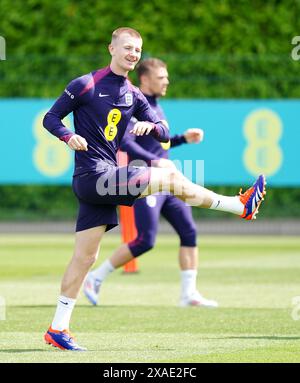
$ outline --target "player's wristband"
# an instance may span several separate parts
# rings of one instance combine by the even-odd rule
[[[59,139],[67,144],[70,139],[74,134],[75,133],[69,133],[71,134],[64,135],[61,137]]]

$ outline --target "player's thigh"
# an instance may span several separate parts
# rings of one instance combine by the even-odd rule
[[[171,191],[173,190],[174,180],[175,179],[178,172],[178,171],[174,169],[166,168],[151,167],[151,170],[150,177],[148,185],[143,191],[140,198],[163,191]]]
[[[76,223],[76,233],[78,233],[90,229],[102,226],[106,226],[106,232],[118,225],[117,207],[113,205],[103,204],[99,204],[89,203],[78,198],[79,208]]]
[[[85,256],[87,255],[92,256],[97,254],[99,250],[99,246],[102,238],[106,230],[106,225],[102,225],[100,226],[94,227],[84,230],[76,232],[75,239],[75,255]]]
[[[195,222],[192,215],[192,211],[191,207],[181,200],[172,195],[169,195],[164,204],[161,211],[162,214],[166,219],[169,222],[179,235],[184,236],[187,232],[191,232],[195,233],[196,229]]]
[[[92,172],[74,177],[73,182],[73,189],[78,198],[86,203],[104,205],[119,205],[132,206],[135,201],[149,184],[150,176],[150,168],[144,167],[134,167],[130,166],[126,167],[107,166],[106,170],[99,172]]]
[[[156,235],[158,227],[160,214],[162,206],[164,202],[165,196],[160,195],[156,194],[157,195],[150,195],[142,199],[138,199],[133,206],[134,207],[135,221],[136,226],[138,233],[138,238],[148,233],[153,233],[151,234]]]

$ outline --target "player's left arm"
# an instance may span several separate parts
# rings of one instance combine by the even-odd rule
[[[132,128],[129,133],[137,135],[146,135],[150,134],[156,139],[161,142],[169,142],[169,129],[162,121],[158,119],[156,113],[152,109],[144,95],[140,91],[137,100],[137,104],[133,115],[138,121]]]
[[[184,135],[185,134],[181,134],[179,135],[175,135],[170,138],[170,147],[175,147],[181,145],[185,143],[187,143],[186,139]]]
[[[156,160],[160,158],[159,157],[150,151],[144,149],[141,145],[136,142],[136,137],[134,134],[130,134],[130,133],[133,129],[136,123],[137,122],[135,118],[132,118],[129,123],[126,130],[124,135],[120,143],[120,149],[125,152],[127,152],[127,153],[132,160],[141,160],[145,161],[150,164],[152,160]]]
[[[199,143],[203,141],[204,137],[204,132],[202,129],[196,128],[190,128],[192,129],[187,129],[184,133],[180,135],[175,135],[170,138],[171,147],[175,147],[180,145],[184,143]]]

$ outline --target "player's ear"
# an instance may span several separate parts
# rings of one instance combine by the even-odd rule
[[[150,81],[149,80],[149,76],[146,74],[144,74],[140,76],[140,84],[143,84],[148,85]]]
[[[114,53],[114,47],[112,43],[111,42],[108,46],[109,53],[110,53],[112,57]]]

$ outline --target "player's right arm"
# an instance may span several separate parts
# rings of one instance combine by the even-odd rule
[[[71,149],[76,150],[87,150],[87,143],[85,139],[79,135],[76,134],[65,126],[62,121],[66,116],[77,108],[89,98],[89,91],[82,94],[83,90],[86,85],[88,80],[88,76],[83,76],[70,82],[60,97],[56,101],[49,111],[46,114],[43,120],[43,125],[50,133],[54,135],[62,141],[66,142]]]
[[[134,114],[134,116],[138,121],[129,132],[129,133],[137,135],[151,134],[154,138],[160,142],[169,142],[169,130],[167,126],[163,123],[161,119],[158,119],[156,113],[152,109],[146,98],[139,89],[138,91],[137,104]]]
[[[136,119],[132,118],[129,123],[123,138],[121,142],[120,149],[128,154],[131,160],[142,160],[146,162],[150,166],[165,168],[174,168],[173,162],[165,158],[161,158],[150,151],[146,150],[140,145],[135,141],[135,135],[131,134],[130,132],[136,123]]]
[[[127,153],[132,160],[142,160],[150,164],[152,160],[156,160],[160,158],[159,157],[149,151],[145,150],[142,146],[137,143],[135,139],[135,135],[131,134],[130,132],[133,128],[136,122],[136,119],[132,118],[129,123],[126,130],[121,142],[120,147],[121,150]]]

